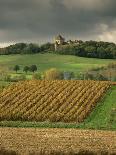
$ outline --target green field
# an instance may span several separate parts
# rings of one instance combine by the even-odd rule
[[[38,66],[38,70],[39,72],[43,72],[48,69],[51,68],[56,68],[63,71],[72,71],[76,73],[82,72],[87,70],[91,68],[98,67],[105,65],[106,65],[115,61],[116,60],[104,59],[86,58],[74,56],[66,55],[61,55],[49,53],[45,53],[47,54],[43,54],[25,55],[5,55],[0,56],[0,68],[7,68],[11,73],[15,73],[12,70],[12,68],[16,65],[20,65],[21,69],[22,68],[27,65],[29,66],[30,65],[34,64]]]
[[[99,128],[108,129],[108,128],[115,129],[116,131],[116,113],[112,114],[112,109],[115,109],[116,112],[116,86],[112,86],[112,88],[107,92],[105,96],[99,104],[98,104],[94,110],[87,119],[86,119],[84,123],[82,123],[82,126],[84,126],[88,128],[94,128],[101,129]],[[113,114],[113,116],[111,115]]]
[[[72,128],[89,129],[96,129],[101,130],[99,129],[106,130],[116,130],[116,112],[112,117],[112,109],[116,109],[116,86],[112,86],[112,87],[106,94],[102,100],[98,104],[90,115],[84,122],[79,124],[71,123],[59,123],[41,122],[30,122],[12,121],[2,121],[0,122],[0,126],[5,127],[5,126],[10,127],[26,127],[49,128]]]

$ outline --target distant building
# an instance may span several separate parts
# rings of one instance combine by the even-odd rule
[[[65,43],[65,39],[60,35],[59,34],[56,38],[55,36],[55,49],[56,51],[59,45],[63,45]]]
[[[55,38],[55,42],[59,45],[63,45],[63,44],[65,41],[65,39],[60,35],[59,35]]]
[[[78,45],[83,42],[80,40],[74,40],[76,41],[69,40],[65,42],[65,38],[64,38],[60,35],[59,35],[55,37],[55,45],[54,43],[55,47],[55,52],[57,50],[60,45],[76,45],[74,44]]]

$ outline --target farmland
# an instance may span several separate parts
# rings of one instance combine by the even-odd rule
[[[115,102],[116,86],[112,86],[110,82],[90,81],[77,81],[73,80],[69,81],[43,81],[45,80],[38,81],[34,80],[32,81],[24,81],[12,84],[8,88],[7,86],[11,83],[3,81],[0,82],[0,126],[3,128],[0,128],[0,134],[1,140],[0,148],[3,147],[9,150],[13,150],[20,153],[31,151],[40,152],[42,148],[45,152],[47,147],[49,153],[52,150],[56,151],[65,152],[69,153],[71,151],[75,153],[81,150],[87,150],[95,152],[103,151],[110,152],[116,152],[115,139],[114,135],[116,134],[116,131],[94,131],[90,129],[116,130],[115,116],[112,117],[112,109],[116,109]],[[114,62],[113,60],[104,60],[89,58],[84,58],[72,56],[62,56],[64,55],[48,54],[24,55],[20,55],[0,56],[0,69],[5,70],[13,76],[24,74],[22,70],[25,65],[29,65],[36,64],[38,68],[38,72],[43,72],[47,69],[54,67],[60,70],[65,71],[72,71],[75,73],[85,72],[88,69],[96,67],[100,67],[108,64]],[[22,68],[17,74],[12,70],[13,66],[17,64]],[[30,72],[25,76],[29,79],[32,77]],[[3,87],[7,87],[3,91],[2,90]],[[52,149],[50,146],[51,143]]]
[[[82,122],[90,113],[97,103],[108,89],[110,88],[110,82],[106,82],[86,81],[62,81],[58,80],[52,81],[46,81],[42,80],[38,81],[34,80],[33,81],[29,81],[21,82],[14,84],[4,90],[0,95],[0,119],[3,120],[10,120],[19,121],[19,120],[26,121],[37,121],[64,122]]]
[[[116,116],[114,115],[113,121],[109,121],[113,119],[111,117],[112,113],[112,109],[116,109],[116,102],[115,98],[116,90],[116,86],[114,85],[105,93],[103,98],[99,101],[89,116],[84,121],[84,122],[77,124],[79,123],[72,123],[54,122],[50,122],[46,121],[42,122],[28,121],[21,121],[23,120],[17,121],[13,121],[9,120],[9,121],[4,120],[3,122],[1,119],[0,124],[0,126],[5,127],[25,127],[44,128],[73,128],[90,129],[99,129],[112,130],[116,130],[116,125],[115,120]]]
[[[32,152],[39,153],[43,150],[43,154],[49,155],[54,153],[63,155],[63,154],[67,155],[71,152],[72,154],[78,153],[83,150],[90,152],[96,155],[102,152],[111,154],[116,153],[115,137],[116,131],[108,131],[90,130],[94,129],[116,130],[115,119],[115,114],[112,118],[111,110],[116,108],[115,104],[115,100],[116,88],[115,83],[102,81],[95,81],[83,80],[85,81],[71,80],[70,81],[64,80],[49,81],[43,80],[29,80],[15,83],[4,89],[0,94],[0,143],[0,149],[3,148],[7,150],[13,150],[21,155],[28,155]],[[6,86],[9,83],[5,83]],[[12,128],[7,128],[10,126]]]
[[[0,143],[1,141],[0,147],[3,147],[9,150],[13,150],[21,154],[22,155],[28,155],[25,153],[34,151],[35,152],[40,152],[41,150],[45,150],[46,152],[55,151],[68,153],[71,152],[77,153],[80,150],[87,150],[95,152],[105,152],[115,153],[116,151],[116,142],[115,144],[116,138],[116,131],[99,131],[87,130],[67,129],[33,129],[35,128],[30,129],[26,128],[27,129],[21,128],[0,128]]]

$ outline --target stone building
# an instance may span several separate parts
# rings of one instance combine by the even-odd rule
[[[55,50],[56,51],[60,45],[78,45],[83,42],[80,40],[76,40],[72,41],[72,40],[65,41],[65,37],[64,39],[61,35],[59,35],[55,37],[55,44],[54,42]]]
[[[59,45],[63,45],[65,43],[65,39],[60,35],[59,34],[56,38],[55,36],[55,49],[56,51]]]
[[[65,41],[65,39],[60,35],[59,35],[55,38],[55,42],[59,45],[63,45],[63,44]]]

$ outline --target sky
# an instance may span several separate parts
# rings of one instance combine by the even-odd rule
[[[30,43],[30,42],[39,44],[47,42],[53,42],[56,35],[60,34],[66,38],[66,40],[70,39],[75,40],[75,39],[84,40],[91,40],[115,42],[116,44],[116,0],[0,0],[0,47],[8,46],[8,45],[20,42]]]

